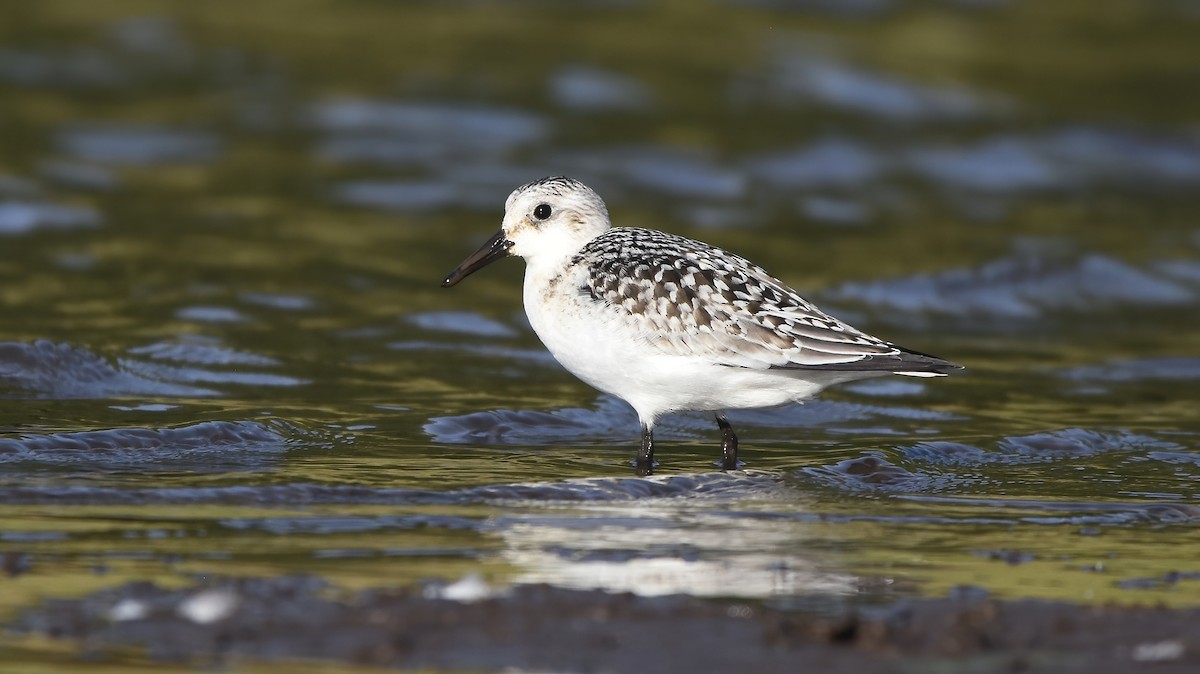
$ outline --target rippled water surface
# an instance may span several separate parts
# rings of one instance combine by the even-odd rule
[[[215,4],[49,1],[8,5],[0,36],[0,564],[0,614],[134,578],[178,583],[191,575],[317,573],[349,588],[479,574],[487,581],[747,598],[791,606],[836,606],[980,586],[1000,596],[1200,604],[1200,225],[1200,101],[1194,95],[1200,11],[1193,2],[1105,2],[1105,12],[1065,3],[586,3],[569,8],[541,3],[404,4],[349,2]],[[617,224],[655,227],[711,241],[756,260],[832,312],[877,335],[966,364],[964,374],[938,381],[891,378],[838,387],[806,406],[730,413],[743,441],[744,472],[716,472],[719,436],[706,415],[677,415],[662,422],[657,476],[634,478],[629,463],[638,435],[633,410],[576,382],[543,350],[521,313],[519,261],[501,262],[447,292],[439,279],[497,228],[505,195],[520,182],[560,172],[582,178],[606,197]]]

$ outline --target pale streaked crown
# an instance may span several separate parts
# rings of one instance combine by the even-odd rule
[[[511,253],[526,258],[531,265],[541,260],[559,260],[573,255],[589,241],[610,228],[608,211],[602,198],[583,183],[567,177],[548,177],[519,186],[507,197],[502,228],[507,238],[514,243]]]

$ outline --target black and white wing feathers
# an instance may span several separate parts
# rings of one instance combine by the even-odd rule
[[[864,333],[821,311],[766,271],[743,258],[701,242],[656,231],[633,228],[613,228],[592,240],[575,256],[572,267],[582,271],[575,280],[586,300],[608,305],[617,320],[628,321],[629,333],[670,354],[699,357],[721,365],[758,369],[896,372],[933,377],[959,367],[939,358],[907,350]]]

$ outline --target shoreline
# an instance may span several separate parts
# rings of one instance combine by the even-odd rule
[[[760,603],[701,599],[685,595],[651,597],[525,584],[497,592],[475,579],[404,589],[340,590],[314,575],[272,578],[220,578],[170,590],[144,581],[128,583],[75,599],[49,599],[19,615],[5,630],[11,636],[47,636],[72,642],[80,659],[134,647],[153,660],[185,663],[270,662],[283,659],[403,669],[592,672],[772,672],[812,666],[827,672],[896,671],[1046,671],[1129,672],[1146,666],[1163,673],[1200,671],[1200,609],[1110,604],[1094,606],[1039,600],[998,600],[970,587],[949,598],[902,599],[889,606],[853,607],[835,615],[778,609]]]

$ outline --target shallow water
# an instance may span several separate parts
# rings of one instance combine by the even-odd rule
[[[1200,138],[1196,134],[1194,3],[1164,3],[1131,24],[1139,3],[1114,3],[1111,14],[1004,3],[948,3],[935,9],[888,2],[780,8],[771,3],[626,3],[548,10],[539,4],[426,6],[310,2],[299,16],[262,1],[235,17],[198,6],[171,15],[152,3],[23,2],[0,27],[0,92],[5,102],[0,187],[0,541],[6,578],[0,613],[9,617],[39,601],[143,577],[173,583],[191,575],[316,573],[342,586],[395,585],[480,572],[491,584],[546,582],[572,587],[743,598],[818,608],[981,586],[1000,596],[1199,604],[1200,394]],[[520,311],[520,262],[500,263],[447,292],[439,279],[497,228],[504,198],[515,185],[552,172],[577,176],[603,193],[618,224],[657,227],[714,242],[754,259],[857,327],[967,365],[964,374],[941,380],[880,379],[839,387],[808,405],[729,414],[743,441],[744,472],[717,473],[718,433],[706,415],[677,415],[661,425],[658,476],[635,479],[629,465],[638,430],[630,408],[575,381],[540,346]],[[697,48],[719,37],[728,49]]]

